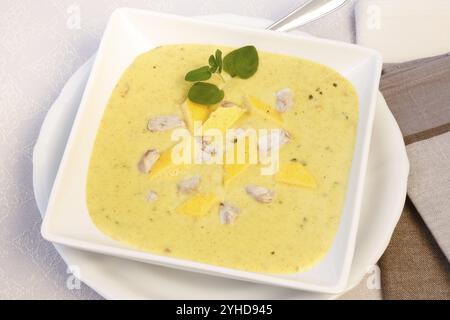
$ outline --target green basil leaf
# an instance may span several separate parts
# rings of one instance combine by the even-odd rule
[[[223,68],[231,77],[235,77],[237,74],[235,67],[235,62],[236,50],[229,53],[224,57],[223,62]]]
[[[257,51],[254,46],[246,46],[235,50],[226,55],[223,62],[223,69],[233,77],[237,76],[242,79],[247,79],[254,75],[258,68],[259,63],[259,59]]]
[[[234,63],[238,78],[247,79],[254,75],[258,68],[259,63],[259,59],[257,51],[254,46],[248,46],[237,49],[237,53],[235,57],[235,61]]]
[[[223,63],[222,58],[222,51],[218,49],[217,49],[215,53],[215,58],[218,68],[218,73],[221,73],[222,71],[222,67]]]
[[[224,96],[224,92],[215,85],[208,83],[202,82],[198,82],[193,85],[189,91],[188,96],[189,100],[195,103],[206,105],[210,105],[218,103],[223,100]]]
[[[211,73],[215,73],[217,71],[218,67],[218,65],[216,59],[214,55],[212,55],[209,57],[209,61],[208,61],[210,66],[209,70]]]
[[[209,70],[211,73],[215,73],[217,71],[218,67],[219,66],[212,66],[214,67],[210,67]]]
[[[212,55],[210,56],[208,61],[210,66],[212,67],[216,67],[217,65],[217,63],[214,55]]]
[[[209,66],[205,66],[191,71],[186,74],[185,79],[187,81],[195,82],[198,81],[204,81],[210,79],[212,75],[210,70]]]

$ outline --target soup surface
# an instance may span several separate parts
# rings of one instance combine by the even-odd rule
[[[320,64],[290,56],[259,52],[259,68],[250,79],[231,78],[222,83],[220,77],[213,75],[210,82],[218,83],[224,91],[226,103],[209,106],[196,105],[186,99],[191,84],[184,79],[186,72],[204,65],[210,55],[219,47],[225,55],[231,48],[190,44],[161,46],[139,56],[123,74],[112,94],[104,113],[92,153],[87,184],[87,202],[91,219],[101,231],[112,238],[143,251],[248,271],[275,273],[294,273],[310,267],[324,257],[331,246],[339,225],[353,153],[358,115],[358,98],[350,82],[333,70]],[[166,157],[176,142],[171,137],[175,129],[158,130],[158,117],[171,116],[170,121],[181,119],[182,123],[172,127],[190,127],[194,118],[208,122],[211,117],[217,117],[215,123],[225,124],[233,114],[236,120],[229,122],[230,128],[277,129],[286,134],[285,139],[279,149],[279,169],[275,174],[261,175],[261,164],[174,164]],[[157,152],[157,159],[150,171],[143,155],[148,150]]]

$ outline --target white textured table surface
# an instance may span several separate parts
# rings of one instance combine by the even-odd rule
[[[227,12],[276,20],[299,4],[303,0],[252,0],[244,1],[214,0],[74,0],[0,0],[0,188],[0,299],[92,299],[101,298],[85,285],[79,290],[69,290],[66,285],[67,275],[65,265],[51,244],[43,240],[40,235],[41,218],[35,204],[32,187],[32,150],[45,114],[68,78],[83,62],[95,52],[110,13],[116,8],[122,6],[142,8],[190,16],[223,13]],[[342,9],[301,29],[314,35],[350,42],[354,41],[353,5],[356,0],[352,0]],[[351,298],[377,298],[380,290],[367,290],[364,280],[360,286],[344,297]],[[71,18],[78,9],[80,13],[79,26]]]

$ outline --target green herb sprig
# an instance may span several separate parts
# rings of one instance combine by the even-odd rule
[[[209,65],[198,68],[191,71],[186,74],[185,79],[187,81],[193,82],[210,80],[212,74],[217,72],[219,75],[222,71],[222,52],[218,49],[215,54],[210,56],[208,61]]]
[[[185,75],[185,81],[195,82],[189,91],[188,98],[193,102],[206,105],[216,104],[222,100],[224,96],[224,92],[215,85],[210,83],[202,82],[210,79],[215,72],[223,79],[222,70],[229,74],[232,78],[237,77],[243,79],[248,79],[256,73],[259,63],[259,59],[257,51],[254,46],[244,46],[244,47],[234,50],[229,53],[222,59],[222,53],[220,49],[216,50],[215,54],[210,56],[208,60],[208,66],[204,66],[189,72]]]
[[[222,51],[218,49],[217,51],[216,49],[215,55],[211,55],[209,58],[209,63],[210,69],[209,69],[211,73],[215,73],[216,71],[219,75],[222,71],[222,67],[223,63],[222,58]]]

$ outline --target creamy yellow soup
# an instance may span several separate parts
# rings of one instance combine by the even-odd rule
[[[285,274],[303,271],[321,260],[330,248],[337,232],[343,205],[353,153],[358,115],[358,98],[350,82],[335,71],[323,65],[294,57],[263,52],[259,52],[259,68],[250,79],[229,78],[223,86],[225,100],[245,109],[245,114],[233,124],[232,128],[281,128],[289,133],[291,140],[279,149],[280,166],[291,164],[301,165],[313,183],[287,183],[276,175],[262,175],[259,164],[250,165],[224,185],[224,165],[218,164],[209,165],[201,164],[186,165],[181,169],[170,168],[155,176],[140,172],[137,165],[146,150],[170,150],[174,143],[171,138],[172,130],[153,132],[147,128],[150,119],[163,115],[175,115],[184,120],[186,116],[181,107],[185,102],[191,83],[184,80],[186,72],[204,65],[210,55],[219,47],[226,55],[232,48],[203,45],[184,44],[158,47],[138,57],[124,73],[112,93],[99,128],[91,158],[87,186],[87,202],[90,215],[96,226],[105,234],[134,248],[158,254],[215,265],[249,271]],[[293,106],[285,112],[272,111],[265,114],[247,107],[250,98],[275,109],[277,92],[287,87],[293,94]],[[220,203],[231,203],[239,212],[232,223],[224,223],[219,217]],[[261,186],[272,192],[270,201],[264,202],[258,201],[245,190],[250,185]],[[180,192],[177,186],[181,181],[193,176],[201,177],[197,189],[187,193]],[[179,208],[194,198],[201,202],[202,214],[184,214]],[[275,121],[273,112],[282,121]],[[209,106],[213,111],[221,106]]]

